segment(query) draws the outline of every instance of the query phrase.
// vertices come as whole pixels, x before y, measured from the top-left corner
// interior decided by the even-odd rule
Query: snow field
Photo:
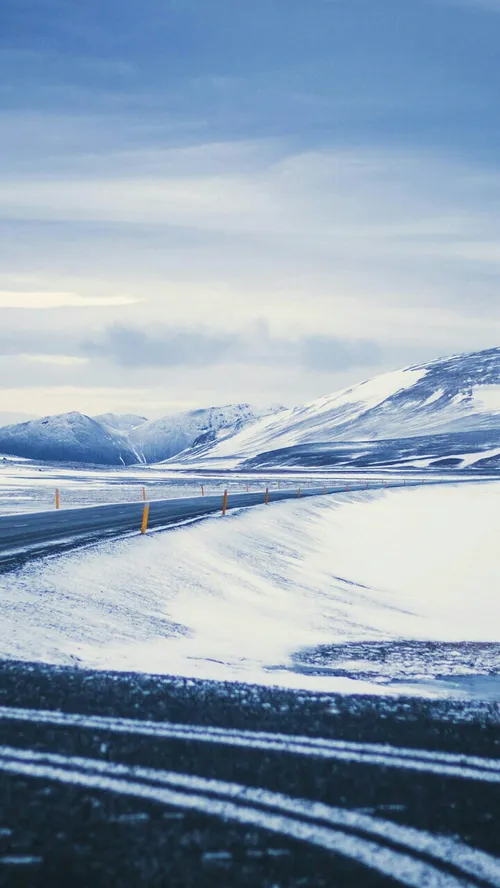
[[[361,492],[256,507],[165,532],[105,544],[31,564],[17,572],[0,576],[0,591],[3,613],[0,625],[0,653],[5,657],[110,668],[358,691],[370,686],[339,677],[297,675],[290,670],[293,654],[305,646],[380,639],[426,639],[442,641],[498,641],[500,621],[499,568],[494,555],[500,530],[500,481]]]

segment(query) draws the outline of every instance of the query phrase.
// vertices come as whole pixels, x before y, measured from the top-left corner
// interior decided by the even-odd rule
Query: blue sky
[[[28,412],[135,410],[152,416],[186,407],[235,401],[300,403],[384,370],[448,353],[497,345],[500,341],[499,281],[500,257],[499,93],[500,2],[493,0],[210,0],[3,0],[0,16],[0,366],[4,381],[0,410]]]

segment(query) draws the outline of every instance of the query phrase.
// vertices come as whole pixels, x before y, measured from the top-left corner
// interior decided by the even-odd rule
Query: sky
[[[135,412],[152,418],[185,409],[239,402],[297,405],[390,369],[454,353],[500,345],[500,65],[500,0],[135,0],[1,0],[0,17],[0,412],[4,419],[77,410],[87,413]]]

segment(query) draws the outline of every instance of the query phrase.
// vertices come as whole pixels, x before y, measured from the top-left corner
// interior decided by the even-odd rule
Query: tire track
[[[90,716],[71,713],[10,707],[0,707],[0,719],[38,724],[105,731],[113,733],[192,741],[291,754],[422,772],[448,777],[493,783],[500,783],[500,760],[459,754],[397,747],[381,744],[364,743],[276,733],[221,728],[100,716]]]
[[[107,762],[102,760],[0,747],[0,770],[12,774],[53,781],[144,799],[168,806],[182,807],[227,820],[257,827],[340,854],[412,888],[462,888],[469,886],[500,887],[500,861],[482,851],[459,842],[356,812],[243,785],[174,772]]]

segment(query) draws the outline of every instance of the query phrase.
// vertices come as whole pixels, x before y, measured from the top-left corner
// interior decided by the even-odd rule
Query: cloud
[[[0,290],[0,308],[48,309],[65,307],[92,308],[101,306],[114,307],[136,304],[141,300],[133,297],[116,295],[100,296],[96,295],[84,297],[76,293],[62,292]]]
[[[332,372],[347,369],[351,367],[373,366],[385,359],[386,361],[391,349],[383,348],[378,344],[372,341],[349,341],[323,336],[305,337],[300,343],[301,358],[303,365],[309,369],[322,372]]]
[[[18,356],[23,360],[29,363],[50,364],[58,366],[71,366],[85,364],[88,362],[88,358],[82,356],[55,354],[40,354],[32,353],[24,354],[22,353]]]
[[[243,364],[264,366],[301,367],[320,373],[329,373],[367,366],[392,359],[396,362],[400,355],[400,348],[384,347],[370,340],[352,340],[325,336],[309,336],[292,339],[270,335],[268,325],[262,321],[253,325],[250,331],[239,331],[231,335],[221,336],[210,330],[167,329],[151,331],[118,324],[109,327],[98,340],[82,342],[81,348],[88,356],[103,359],[127,368],[190,367]]]
[[[106,330],[104,336],[97,340],[82,342],[82,350],[91,356],[108,358],[122,366],[131,367],[155,367],[160,366],[173,367],[182,365],[203,366],[223,362],[233,341],[229,336],[223,337],[205,332],[166,329],[161,332],[153,333],[119,324],[115,324]]]

